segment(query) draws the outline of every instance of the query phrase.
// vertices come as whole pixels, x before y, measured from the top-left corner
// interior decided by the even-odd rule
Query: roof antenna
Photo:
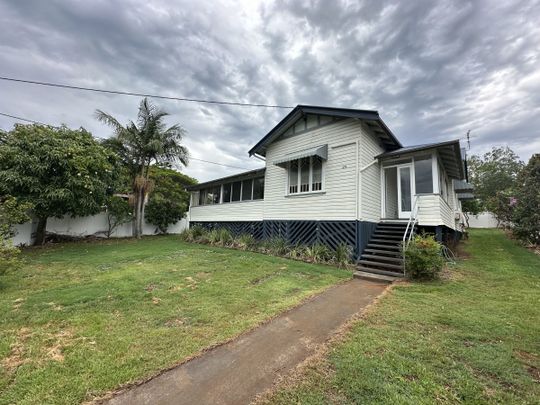
[[[468,130],[466,135],[468,147],[468,150],[470,150],[470,134],[471,130]]]

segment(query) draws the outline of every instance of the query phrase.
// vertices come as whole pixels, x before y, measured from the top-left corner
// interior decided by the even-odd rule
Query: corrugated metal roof
[[[215,185],[236,181],[240,181],[246,179],[259,177],[264,175],[266,168],[257,169],[233,175],[220,178],[190,186],[185,188],[189,191],[194,191],[206,188]]]
[[[455,179],[465,179],[466,176],[464,162],[462,158],[461,150],[459,140],[453,140],[444,142],[424,144],[404,147],[391,151],[383,153],[375,157],[378,159],[388,159],[423,151],[437,150],[444,166],[450,178]]]

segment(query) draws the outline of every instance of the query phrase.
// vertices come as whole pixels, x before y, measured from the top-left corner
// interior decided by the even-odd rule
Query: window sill
[[[326,191],[322,190],[321,191],[309,192],[296,193],[288,194],[285,195],[285,198],[299,198],[304,197],[317,196],[326,194]]]

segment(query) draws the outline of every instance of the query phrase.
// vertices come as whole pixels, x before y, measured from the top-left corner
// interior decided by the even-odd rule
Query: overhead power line
[[[0,115],[3,116],[8,117],[21,121],[38,124],[40,125],[44,125],[51,126],[38,121],[37,121],[9,114],[0,112]]]
[[[16,120],[43,125],[51,127],[58,128],[58,127],[53,125],[47,124],[41,122],[26,118],[5,113],[1,112],[0,111],[0,116],[3,116],[11,118]],[[188,159],[203,162],[226,167],[244,170],[253,170],[255,169],[250,169],[243,167],[236,166],[220,163],[207,160],[191,157]]]
[[[182,97],[167,96],[134,92],[121,91],[117,90],[100,89],[87,87],[75,86],[64,84],[29,80],[0,76],[0,80],[44,86],[93,92],[129,96],[146,97],[150,98],[181,101],[198,103],[211,104],[234,106],[251,107],[268,108],[291,109],[295,107],[289,106],[266,104],[249,103],[225,101]]]

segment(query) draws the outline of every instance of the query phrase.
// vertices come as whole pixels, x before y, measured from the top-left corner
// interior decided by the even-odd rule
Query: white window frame
[[[291,196],[322,193],[325,192],[325,161],[321,158],[321,189],[313,191],[313,156],[309,156],[309,178],[308,191],[300,192],[301,186],[301,176],[300,159],[293,159],[298,163],[297,186],[298,192],[290,192],[290,171],[291,161],[287,163],[287,170],[286,193],[287,196]]]

